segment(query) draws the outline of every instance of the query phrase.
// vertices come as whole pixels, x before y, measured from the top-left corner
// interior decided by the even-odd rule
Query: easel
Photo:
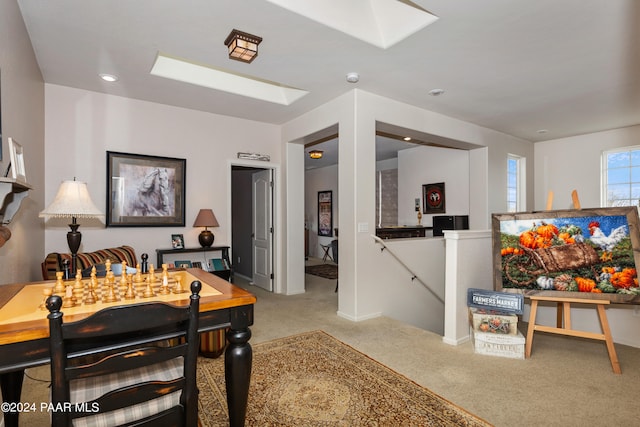
[[[525,347],[525,358],[530,358],[534,331],[539,331],[551,333],[605,341],[614,374],[621,374],[621,370],[615,349],[609,325],[605,310],[605,306],[610,304],[610,300],[589,299],[562,297],[530,295],[531,309]],[[597,310],[602,332],[601,334],[583,331],[572,330],[570,308],[571,303],[590,305],[594,306]],[[556,327],[543,326],[535,324],[539,300],[540,301],[556,302],[557,306],[557,312]],[[580,205],[577,193],[574,189],[572,193],[573,204],[575,209],[580,209]],[[547,200],[547,210],[551,210],[553,198],[553,192],[550,191]]]

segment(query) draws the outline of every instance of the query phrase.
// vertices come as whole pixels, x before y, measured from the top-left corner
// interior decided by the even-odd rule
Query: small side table
[[[229,270],[219,271],[212,271],[212,273],[229,281],[233,281],[233,270],[229,254],[229,246],[212,246],[205,248],[201,247],[197,248],[167,249],[156,249],[157,257],[157,263],[156,268],[158,268],[164,263],[163,259],[164,255],[173,254],[171,255],[186,253],[198,253],[196,252],[205,253],[214,252],[218,251],[221,252],[221,257],[225,259],[230,268]]]

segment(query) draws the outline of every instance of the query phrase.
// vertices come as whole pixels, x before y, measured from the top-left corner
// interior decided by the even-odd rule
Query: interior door
[[[253,212],[252,216],[253,230],[252,248],[253,254],[253,284],[269,291],[273,290],[273,267],[272,259],[273,227],[272,222],[273,218],[272,209],[272,169],[267,169],[252,174],[252,190]]]

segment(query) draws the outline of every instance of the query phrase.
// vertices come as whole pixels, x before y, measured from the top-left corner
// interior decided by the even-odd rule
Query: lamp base
[[[212,232],[208,230],[204,230],[199,234],[198,239],[201,246],[206,248],[206,247],[211,247],[214,241],[214,236]]]

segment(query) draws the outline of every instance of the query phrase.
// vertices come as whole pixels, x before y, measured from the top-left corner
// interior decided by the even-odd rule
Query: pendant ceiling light
[[[226,39],[224,43],[228,48],[229,58],[232,59],[248,63],[252,62],[258,54],[258,46],[262,39],[261,37],[255,36],[235,29],[234,28]]]

